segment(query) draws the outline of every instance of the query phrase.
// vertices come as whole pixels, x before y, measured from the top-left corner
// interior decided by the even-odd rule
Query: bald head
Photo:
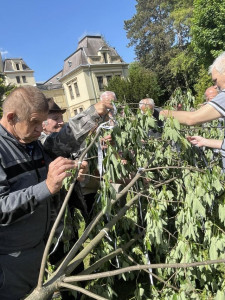
[[[212,100],[212,99],[218,95],[218,92],[217,87],[213,86],[212,86],[208,88],[207,88],[204,95],[205,95],[205,98],[207,102]]]
[[[38,88],[31,86],[22,86],[13,90],[7,97],[4,101],[3,104],[3,116],[10,112],[12,112],[16,115],[18,119],[23,120],[27,120],[29,117],[31,113],[37,112],[45,113],[43,112],[48,112],[48,105],[47,100],[45,96]]]
[[[149,109],[153,111],[155,106],[154,100],[151,98],[144,98],[146,99],[142,99],[139,103],[139,107],[144,114],[148,108]]]

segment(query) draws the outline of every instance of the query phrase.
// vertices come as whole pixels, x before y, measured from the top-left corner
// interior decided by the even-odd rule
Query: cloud
[[[2,57],[6,57],[9,52],[7,50],[3,50],[1,47],[0,50]]]

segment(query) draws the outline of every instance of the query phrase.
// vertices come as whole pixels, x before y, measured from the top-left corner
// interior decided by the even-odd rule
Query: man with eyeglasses
[[[212,100],[207,102],[205,105],[201,106],[198,110],[190,112],[191,111],[179,111],[163,110],[159,113],[167,118],[168,117],[173,117],[178,120],[182,124],[188,125],[190,126],[200,124],[224,117],[225,117],[225,51],[217,57],[209,68],[209,73],[211,73],[213,84],[214,87],[218,89],[219,93]],[[223,167],[225,170],[225,139],[221,140],[211,139],[206,139],[202,137],[198,136],[186,137],[194,145],[200,147],[205,146],[207,147],[221,150],[223,163]]]

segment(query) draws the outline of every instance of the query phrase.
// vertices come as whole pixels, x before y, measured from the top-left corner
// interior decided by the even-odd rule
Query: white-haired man
[[[116,101],[117,99],[115,93],[112,91],[106,91],[102,93],[100,97],[100,101],[107,103],[111,103],[112,101]]]
[[[190,112],[186,111],[177,111],[163,110],[159,113],[165,117],[169,117],[171,116],[175,118],[182,124],[188,125],[192,125],[201,124],[225,116],[225,51],[221,55],[216,58],[211,66],[210,65],[209,72],[211,73],[213,84],[219,89],[219,93],[214,99],[210,101],[205,105],[195,111]]]
[[[225,52],[224,52],[216,58],[213,63],[209,68],[209,73],[211,73],[212,79],[214,86],[218,88],[219,94],[210,101],[197,110],[192,112],[182,111],[175,111],[163,110],[159,113],[165,117],[173,117],[177,119],[181,124],[189,125],[193,125],[200,124],[224,117],[225,117]],[[223,166],[225,167],[225,157],[223,154],[225,154],[225,140],[204,139],[204,138],[197,136],[189,137],[188,136],[188,140],[193,144],[199,146],[205,146],[222,150]]]
[[[143,114],[149,109],[153,112],[154,112],[155,107],[155,103],[153,99],[151,98],[147,98],[140,100],[139,105],[139,107],[140,109]]]
[[[162,128],[163,126],[163,121],[159,119],[159,115],[160,109],[156,107],[155,108],[155,103],[153,99],[151,98],[145,98],[141,100],[140,100],[139,104],[139,108],[140,108],[142,114],[144,114],[148,111],[146,110],[151,110],[152,112],[152,116],[156,119],[158,128]],[[152,137],[150,136],[157,138],[161,136],[161,133],[154,129],[149,131],[149,137]]]

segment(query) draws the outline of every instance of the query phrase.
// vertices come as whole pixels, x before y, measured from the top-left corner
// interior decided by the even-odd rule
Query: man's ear
[[[17,113],[12,112],[8,112],[7,115],[7,120],[10,125],[15,125],[15,124],[18,120],[18,118],[16,114]]]

